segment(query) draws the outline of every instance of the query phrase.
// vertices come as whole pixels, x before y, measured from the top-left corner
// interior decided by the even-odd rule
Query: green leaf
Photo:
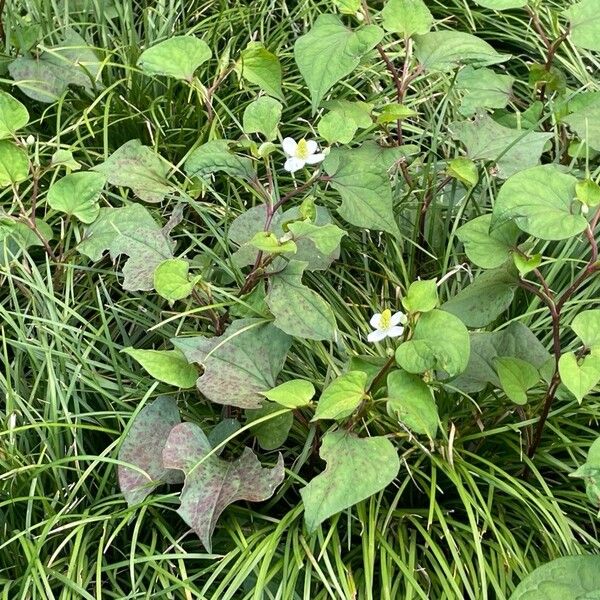
[[[596,309],[583,311],[576,315],[571,324],[571,328],[582,341],[586,348],[600,348],[600,310]]]
[[[229,418],[225,418],[218,423],[210,432],[207,437],[212,448],[215,448],[235,434],[241,429],[241,423],[237,419]],[[224,446],[216,451],[216,455],[220,455],[224,449]]]
[[[273,233],[263,231],[255,234],[248,244],[261,251],[271,254],[296,253],[297,247],[293,240],[280,241]]]
[[[19,256],[21,251],[30,247],[41,247],[43,244],[39,237],[25,223],[16,221],[7,217],[3,217],[0,213],[0,265],[4,263],[4,251],[8,254],[7,258],[11,260]],[[46,240],[51,240],[54,236],[51,228],[43,219],[36,218],[35,221],[37,229]]]
[[[346,368],[349,371],[362,371],[367,374],[366,389],[371,387],[375,379],[379,374],[387,362],[387,358],[378,356],[362,355],[351,357]],[[380,382],[377,387],[370,390],[374,393],[381,384]]]
[[[319,251],[325,255],[330,255],[336,251],[339,247],[342,237],[346,235],[345,231],[334,224],[330,224],[319,226],[307,221],[297,221],[289,224],[288,228],[296,238],[305,238],[311,240]]]
[[[504,269],[496,269],[484,272],[476,277],[471,284],[465,287],[443,305],[442,308],[460,319],[467,327],[476,328],[485,327],[506,311],[512,302],[517,284],[517,279]]]
[[[263,468],[255,455],[249,448],[245,448],[242,455],[232,462],[225,461],[214,454],[208,456],[211,450],[208,439],[199,426],[192,423],[181,423],[172,429],[163,451],[163,460],[166,468],[179,469],[185,473],[185,484],[180,497],[181,504],[177,512],[196,533],[207,550],[211,552],[211,540],[218,518],[229,505],[240,500],[255,502],[263,501],[271,497],[284,478],[284,463],[280,453],[275,468]]]
[[[399,34],[406,38],[413,36],[415,34],[427,34],[430,30],[433,23],[433,17],[423,0],[387,0],[381,14],[383,21],[383,26],[386,31],[394,32]]]
[[[353,15],[357,13],[361,7],[361,0],[333,0],[334,5],[339,9],[342,14],[346,14]]]
[[[600,150],[600,97],[593,97],[594,100],[575,110],[569,115],[563,118],[562,122],[566,123],[578,136],[592,148],[596,150]]]
[[[444,30],[432,32],[416,37],[415,52],[417,59],[424,68],[429,71],[450,71],[461,65],[471,65],[482,67],[504,62],[510,59],[510,55],[500,54],[487,42],[471,34],[456,31]]]
[[[379,492],[392,482],[399,472],[400,464],[397,452],[392,443],[385,437],[360,438],[343,430],[326,433],[323,438],[320,453],[321,458],[327,463],[326,469],[300,490],[305,509],[305,522],[309,533],[313,532],[320,524],[333,515]]]
[[[53,183],[48,190],[47,201],[51,208],[74,216],[82,222],[87,224],[91,223],[98,217],[100,209],[98,202],[107,178],[101,173],[89,171],[82,172],[69,174]]]
[[[307,84],[310,94],[314,113],[325,95],[334,84],[344,77],[350,74],[358,65],[362,57],[372,50],[382,39],[384,33],[377,25],[366,25],[354,31],[346,27],[337,16],[329,14],[321,14],[317,18],[309,32],[303,35],[296,40],[294,47],[294,56],[300,72]]]
[[[57,100],[63,95],[70,85],[77,85],[89,91],[93,90],[94,83],[98,81],[101,67],[101,63],[93,50],[80,35],[71,29],[67,29],[64,39],[55,47],[50,48],[34,58],[27,56],[20,56],[9,64],[8,69],[18,88],[27,96],[40,102],[51,103]]]
[[[370,229],[385,231],[394,235],[399,235],[399,231],[395,220],[390,181],[387,168],[372,159],[372,146],[365,145],[357,149],[337,148],[332,150],[323,163],[323,167],[327,174],[331,177],[330,184],[341,195],[342,203],[337,211],[345,220],[353,225]]]
[[[468,331],[462,322],[455,316],[442,310],[435,309],[429,312],[421,314],[417,322],[411,339],[399,345],[396,351],[396,360],[400,367],[409,372],[416,374],[431,370],[443,370],[451,377],[456,375],[465,370],[469,359],[470,343]],[[439,332],[444,332],[442,337]]]
[[[553,64],[549,67],[545,64],[534,63],[529,66],[529,75],[528,80],[529,84],[537,90],[543,87],[548,92],[557,92],[561,93],[566,92],[567,82],[565,73]]]
[[[561,355],[559,362],[559,372],[562,382],[569,391],[575,396],[580,404],[584,397],[592,391],[600,381],[600,348],[582,359],[578,359],[574,352],[569,352]]]
[[[59,149],[53,154],[51,162],[52,166],[64,166],[68,171],[76,171],[81,168],[81,164],[76,161],[73,157],[72,152],[67,150]]]
[[[122,465],[118,465],[118,478],[120,488],[128,505],[132,506],[141,502],[151,493],[153,489],[162,483],[181,483],[180,473],[163,467],[162,452],[170,432],[174,426],[181,422],[175,399],[167,396],[159,396],[154,402],[144,407],[136,416],[124,439],[119,452],[119,460],[136,467],[143,472]]]
[[[504,10],[515,8],[520,8],[526,6],[529,0],[475,0],[476,3],[481,6],[499,11]]]
[[[427,312],[433,310],[438,304],[439,300],[437,290],[436,280],[419,280],[412,283],[409,287],[406,294],[402,299],[403,308],[412,313],[421,312]]]
[[[173,338],[172,343],[184,353],[188,361],[200,363],[204,368],[203,375],[197,380],[197,386],[201,393],[214,403],[245,408],[259,408],[262,404],[264,391],[273,388],[284,363],[291,344],[291,338],[272,324],[261,319],[240,319],[232,322],[224,334],[210,338],[199,336],[184,338]]]
[[[567,8],[563,13],[569,19],[570,25],[570,32],[569,39],[576,47],[588,50],[596,51],[600,51],[600,16],[596,0],[583,0]]]
[[[293,409],[308,405],[315,394],[315,389],[312,383],[306,380],[294,379],[286,382],[268,391],[262,393],[267,399],[282,406]]]
[[[179,350],[153,350],[135,349],[131,347],[126,347],[122,351],[130,356],[140,364],[150,375],[159,381],[181,388],[189,388],[193,387],[199,374],[194,366],[189,364],[183,355]]]
[[[361,371],[351,371],[336,378],[323,392],[318,402],[313,421],[325,419],[341,420],[351,415],[358,407],[366,394],[367,374]]]
[[[599,597],[600,591],[600,556],[582,555],[580,556],[566,556],[551,561],[539,567],[532,572],[516,587],[509,600],[592,600]]]
[[[212,53],[205,41],[193,36],[175,36],[156,44],[143,51],[138,60],[137,65],[146,73],[152,75],[163,75],[190,82],[192,81],[197,68],[211,58]]]
[[[504,329],[494,332],[474,332],[470,334],[471,344],[470,358],[466,370],[453,380],[452,385],[469,394],[482,391],[489,382],[496,387],[500,387],[500,382],[496,374],[494,360],[499,356],[510,356],[527,361],[539,370],[551,357],[546,349],[526,326],[519,322],[512,322]]]
[[[257,99],[248,105],[243,114],[243,130],[246,134],[261,133],[266,139],[270,141],[276,138],[279,124],[282,113],[282,107],[281,103],[272,98],[265,96]]]
[[[29,179],[29,163],[27,153],[22,148],[7,140],[0,140],[0,187],[7,187]]]
[[[519,272],[521,276],[523,276],[532,271],[536,269],[541,265],[542,259],[542,254],[535,254],[531,256],[527,256],[515,252],[513,255],[513,261]]]
[[[387,379],[388,393],[388,410],[397,416],[399,420],[415,433],[426,435],[432,439],[436,436],[439,419],[437,408],[430,388],[420,377],[402,370],[396,370],[389,374]]]
[[[28,124],[29,120],[29,113],[24,105],[8,93],[0,91],[0,139],[9,138],[14,137],[16,131]]]
[[[377,118],[377,122],[383,124],[405,119],[416,116],[417,112],[401,103],[391,103],[382,107],[381,113]]]
[[[169,194],[173,193],[174,189],[168,182],[167,178],[169,171],[168,164],[155,152],[150,147],[142,145],[138,139],[128,141],[111,154],[104,162],[92,168],[103,174],[111,185],[130,188],[136,196],[142,200],[152,203],[160,202]]]
[[[371,115],[372,105],[364,102],[352,102],[344,100],[338,100],[325,103],[325,106],[331,109],[319,122],[318,127],[319,134],[330,144],[338,142],[343,144],[347,144],[351,142],[359,128],[364,129],[370,127],[372,123]]]
[[[467,117],[476,113],[477,109],[484,108],[498,109],[506,107],[512,93],[512,86],[514,78],[508,75],[499,74],[488,68],[476,69],[471,66],[467,66],[458,73],[455,84],[456,89],[463,94],[459,112]]]
[[[291,411],[284,411],[280,405],[270,402],[265,402],[260,408],[246,410],[247,423],[249,424],[259,419],[278,413],[283,413],[271,417],[267,420],[252,427],[251,432],[256,438],[261,448],[268,451],[281,447],[287,439],[293,423],[293,415]]]
[[[228,175],[247,179],[251,179],[254,175],[254,168],[251,159],[236,154],[230,150],[231,141],[219,139],[208,142],[195,149],[188,157],[184,165],[184,170],[189,177],[198,177],[203,178],[211,174],[218,172],[222,172]]]
[[[274,275],[270,279],[270,289],[266,298],[267,305],[275,318],[274,325],[289,335],[303,339],[324,340],[330,340],[334,338],[336,330],[336,320],[333,311],[328,303],[318,294],[303,284],[301,280],[308,263],[291,260],[283,271]]]
[[[156,268],[153,275],[154,281],[154,288],[160,296],[172,302],[189,296],[197,283],[201,280],[201,276],[197,276],[191,279],[189,277],[189,262],[183,259],[176,258],[172,259],[168,259],[160,263]]]
[[[582,181],[578,181],[576,185],[576,195],[581,203],[589,207],[594,207],[600,204],[600,187],[597,183],[590,179],[587,179]]]
[[[240,57],[236,65],[236,71],[241,77],[258,86],[269,95],[279,99],[283,101],[283,93],[281,87],[282,76],[280,62],[276,55],[270,52],[260,42],[250,42],[246,48],[241,52]]]
[[[133,204],[120,208],[101,208],[98,218],[87,228],[83,239],[78,247],[79,252],[87,256],[93,261],[101,260],[104,251],[108,250],[113,261],[121,254],[126,254],[129,258],[123,267],[123,288],[130,291],[148,291],[153,289],[155,268],[162,262],[173,256],[173,243],[166,232],[156,223],[147,209],[139,204]]]
[[[540,133],[532,131],[511,129],[498,124],[489,115],[481,113],[472,120],[452,123],[450,129],[453,138],[463,143],[466,147],[469,158],[476,160],[495,161],[499,177],[505,179],[518,172],[538,164],[546,142],[552,137],[552,133]]]
[[[539,372],[533,365],[526,361],[512,356],[506,356],[504,357],[496,357],[494,361],[501,386],[509,399],[516,404],[523,405],[527,403],[527,392],[538,383],[540,376]]]
[[[523,231],[543,240],[560,240],[570,238],[582,232],[587,226],[586,217],[572,212],[572,203],[575,196],[575,185],[577,181],[572,175],[564,173],[556,165],[545,165],[521,171],[507,180],[500,190],[494,206],[491,230],[511,220]]]
[[[470,159],[462,157],[457,157],[449,162],[447,169],[447,173],[471,189],[476,186],[479,180],[478,169],[475,163]]]

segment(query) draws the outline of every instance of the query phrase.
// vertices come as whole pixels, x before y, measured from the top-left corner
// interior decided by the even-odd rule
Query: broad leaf
[[[552,137],[552,133],[539,133],[534,131],[510,129],[497,123],[488,115],[483,113],[476,116],[473,120],[457,122],[450,125],[450,130],[454,139],[458,140],[466,146],[469,158],[476,160],[495,161],[498,171],[498,176],[505,179],[518,172],[538,164],[546,142]]]
[[[433,398],[432,392],[428,385],[418,376],[402,370],[396,370],[389,374],[387,379],[388,393],[388,411],[392,413],[413,432],[426,435],[433,439],[437,433],[439,418],[436,404]]]
[[[249,448],[245,448],[242,456],[230,463],[214,455],[207,456],[211,450],[211,446],[206,436],[198,426],[192,423],[182,423],[172,429],[163,451],[163,460],[165,467],[185,472],[185,484],[180,498],[181,504],[177,512],[196,533],[207,550],[211,552],[211,538],[219,516],[232,503],[241,500],[259,502],[268,499],[283,480],[284,476],[283,457],[279,454],[277,465],[272,468],[263,468],[255,455]]]
[[[311,240],[319,252],[326,256],[331,255],[339,248],[342,237],[346,235],[346,232],[337,226],[331,223],[319,226],[307,221],[295,221],[287,226],[297,240],[298,238]]]
[[[378,123],[393,123],[399,120],[403,120],[417,115],[417,112],[401,103],[391,103],[382,107],[380,115],[376,118]]]
[[[48,205],[55,210],[74,216],[82,222],[87,224],[91,223],[98,217],[100,210],[98,202],[107,178],[101,173],[90,171],[67,174],[49,187],[47,198]]]
[[[500,11],[515,8],[520,8],[526,6],[529,0],[475,0],[475,2],[481,6],[489,8]]]
[[[189,177],[198,177],[203,178],[211,174],[218,172],[222,172],[228,175],[249,179],[254,176],[254,170],[252,162],[249,158],[238,155],[230,150],[231,141],[220,139],[208,142],[195,149],[188,157],[184,165],[184,170]]]
[[[418,312],[427,312],[433,310],[438,304],[439,300],[437,290],[436,280],[419,280],[412,283],[409,287],[406,294],[402,299],[403,307],[408,311],[413,313]]]
[[[535,254],[531,256],[526,255],[514,252],[513,255],[513,261],[519,272],[521,276],[523,276],[532,271],[536,269],[541,265],[542,259],[542,254]]]
[[[583,204],[589,207],[594,207],[600,204],[600,185],[590,179],[584,179],[586,180],[576,182],[576,194],[579,201]]]
[[[463,93],[459,112],[467,117],[475,114],[479,108],[503,108],[507,105],[511,95],[514,78],[508,75],[499,74],[488,68],[476,69],[471,66],[467,66],[458,73],[455,84],[457,90]]]
[[[600,97],[594,96],[592,101],[575,110],[569,115],[561,120],[568,125],[578,136],[592,148],[600,151]]]
[[[129,506],[142,502],[152,491],[156,487],[162,483],[181,483],[180,473],[171,470],[163,466],[162,451],[172,428],[180,422],[180,418],[175,399],[167,396],[159,396],[153,403],[144,407],[135,418],[120,448],[119,455],[119,460],[137,467],[138,471],[123,465],[118,466],[119,486]]]
[[[479,181],[479,177],[477,165],[470,159],[463,157],[457,157],[449,162],[446,170],[448,175],[458,180],[469,188],[475,187]]]
[[[551,561],[539,567],[532,572],[516,587],[509,600],[591,600],[600,598],[600,556],[582,555],[580,556],[566,556]]]
[[[504,269],[497,269],[484,272],[476,277],[472,283],[461,290],[453,297],[442,305],[443,309],[457,316],[467,327],[476,328],[485,327],[506,311],[512,302],[517,284],[517,279]]]
[[[576,179],[571,175],[564,173],[556,165],[544,165],[520,172],[508,179],[500,190],[493,210],[492,229],[512,220],[523,231],[544,240],[559,240],[571,238],[584,230],[588,223],[584,216],[573,212],[572,205],[575,194]]]
[[[294,255],[297,251],[297,246],[293,240],[288,240],[280,241],[274,234],[267,231],[260,231],[247,243],[262,252],[272,254],[284,254],[289,253]]]
[[[11,95],[2,91],[0,94],[0,139],[9,138],[13,137],[17,131],[29,123],[29,114],[25,106]]]
[[[250,42],[246,48],[241,52],[240,57],[236,65],[236,70],[239,75],[251,83],[260,87],[264,92],[283,101],[283,93],[281,87],[281,82],[282,76],[280,62],[276,55],[270,52],[260,42]]]
[[[569,352],[561,355],[559,362],[559,372],[562,382],[569,391],[575,396],[580,404],[586,395],[593,391],[596,386],[600,381],[600,349],[596,349],[590,354],[579,360],[574,352]]]
[[[483,390],[489,382],[496,387],[501,387],[500,382],[496,374],[494,360],[499,356],[509,356],[525,360],[539,370],[551,359],[550,355],[546,349],[526,326],[519,322],[513,322],[504,329],[494,332],[475,332],[470,334],[471,350],[467,369],[452,381],[452,385],[467,393],[474,393]]]
[[[328,463],[325,471],[314,478],[300,491],[305,509],[305,521],[308,531],[312,532],[329,517],[379,492],[392,482],[399,472],[400,464],[397,452],[392,443],[385,437],[358,438],[354,434],[340,430],[326,433],[323,438],[320,453],[321,458]]]
[[[7,187],[29,179],[29,162],[27,154],[22,148],[7,140],[0,140],[0,187]]]
[[[292,339],[272,324],[260,319],[240,319],[233,322],[223,335],[210,338],[199,336],[187,338],[176,338],[172,340],[174,346],[183,351],[188,361],[200,363],[204,368],[204,372],[197,382],[198,389],[212,402],[244,408],[259,408],[263,400],[262,393],[274,387],[278,375],[283,367]]]
[[[572,43],[579,48],[600,52],[600,16],[596,0],[583,0],[568,8],[563,14],[569,19],[570,25],[570,33],[569,38]]]
[[[143,51],[138,60],[137,64],[145,73],[153,75],[163,75],[191,82],[198,67],[211,58],[212,53],[208,45],[202,40],[193,36],[175,36],[157,44]]]
[[[286,411],[278,404],[271,402],[264,402],[260,408],[246,410],[247,424],[265,417],[269,417],[268,420],[262,422],[252,427],[251,432],[256,438],[261,448],[265,450],[273,450],[282,446],[285,442],[288,436],[293,423],[293,414],[290,410]]]
[[[153,289],[155,268],[166,259],[172,258],[173,244],[165,231],[156,223],[147,209],[137,203],[120,208],[101,208],[98,218],[87,228],[84,238],[78,247],[79,251],[94,261],[100,260],[104,252],[108,250],[113,261],[121,254],[126,254],[129,258],[123,268],[123,288],[130,291]]]
[[[461,65],[470,65],[482,67],[504,62],[510,59],[510,55],[500,54],[489,44],[482,39],[470,34],[457,31],[444,30],[432,32],[416,37],[416,44],[415,53],[418,60],[427,71],[449,71]]]
[[[155,269],[153,277],[153,285],[158,294],[171,302],[185,298],[189,296],[197,283],[201,280],[201,276],[196,276],[190,279],[189,274],[189,262],[183,259],[177,258],[164,260]]]
[[[262,393],[267,399],[282,406],[293,409],[308,405],[315,394],[315,389],[312,383],[305,380],[295,379],[284,383],[268,391]]]
[[[433,17],[423,0],[387,0],[381,14],[383,21],[383,27],[388,31],[394,32],[399,34],[406,38],[410,37],[415,34],[425,34],[429,32],[433,23]]]
[[[22,251],[30,247],[39,247],[44,245],[40,239],[25,223],[16,221],[10,218],[4,217],[0,213],[0,265],[5,264],[5,252],[8,262],[18,257]],[[51,240],[53,237],[53,232],[50,226],[43,219],[36,218],[35,221],[37,229],[46,240]]]
[[[333,311],[327,302],[318,294],[302,283],[302,277],[308,263],[292,260],[284,270],[270,277],[270,288],[266,298],[267,305],[275,318],[274,325],[286,333],[302,339],[325,340],[330,340],[334,338],[336,329],[336,320]]]
[[[593,310],[586,310],[576,315],[571,324],[573,330],[582,341],[586,348],[591,349],[596,347],[600,348],[600,310],[595,309]]]
[[[351,371],[336,378],[323,392],[319,400],[313,420],[329,419],[340,420],[350,416],[358,407],[366,394],[367,374],[361,371]]]
[[[429,312],[421,314],[417,322],[411,339],[399,345],[396,351],[396,361],[402,368],[410,373],[423,373],[430,370],[443,370],[451,377],[463,372],[468,363],[470,347],[469,334],[463,323],[455,316],[442,310],[436,309]]]
[[[336,211],[348,222],[358,227],[384,231],[396,235],[400,234],[394,216],[391,188],[388,172],[388,168],[373,159],[372,146],[366,145],[358,149],[333,149],[322,165],[331,178],[330,182],[332,187],[339,192],[343,202]]]
[[[319,120],[318,128],[319,134],[330,144],[338,142],[343,144],[347,144],[351,142],[359,128],[363,129],[371,126],[372,122],[371,115],[372,105],[364,102],[352,102],[345,100],[338,100],[325,103],[326,107],[332,109]]]
[[[504,357],[497,357],[494,361],[501,386],[508,398],[516,404],[523,405],[527,402],[527,391],[537,384],[540,378],[538,370],[529,362],[512,356],[506,356]]]
[[[30,98],[41,102],[50,103],[58,100],[71,85],[81,86],[90,92],[99,76],[101,63],[93,50],[79,34],[72,30],[68,29],[63,40],[55,47],[43,52],[37,57],[20,56],[9,64],[9,73],[21,91]]]
[[[266,96],[257,99],[248,105],[244,111],[243,116],[243,130],[245,134],[261,133],[266,139],[270,141],[276,138],[279,124],[282,113],[282,104],[273,98]]]
[[[129,347],[122,350],[140,364],[151,376],[160,381],[181,388],[189,388],[193,387],[199,374],[193,365],[189,364],[184,355],[178,350],[152,350],[136,349]]]
[[[167,194],[173,193],[174,189],[167,181],[169,170],[168,164],[155,152],[150,147],[142,145],[139,140],[134,139],[125,143],[110,155],[106,161],[94,167],[94,170],[104,174],[111,185],[130,188],[136,196],[147,202],[161,202]]]
[[[362,57],[374,48],[381,40],[384,32],[376,25],[366,25],[354,31],[346,27],[337,16],[329,14],[320,14],[309,32],[298,38],[294,46],[294,55],[301,74],[306,82],[311,96],[313,114],[324,96],[335,83],[352,72],[358,65]]]
[[[457,230],[457,237],[464,245],[465,252],[470,260],[477,266],[487,269],[494,269],[503,265],[510,257],[511,253],[515,249],[520,232],[516,225],[512,222],[508,222],[490,231],[490,227],[492,220],[492,214],[486,214],[471,220]]]

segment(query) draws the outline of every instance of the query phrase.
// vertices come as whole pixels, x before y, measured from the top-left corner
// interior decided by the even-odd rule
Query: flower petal
[[[289,156],[294,156],[296,152],[297,148],[297,144],[295,140],[289,137],[285,137],[282,142],[282,147],[285,153]]]
[[[310,155],[315,154],[318,150],[318,145],[316,141],[312,140],[306,140],[306,144],[307,150]]]
[[[398,337],[402,335],[404,331],[404,327],[400,326],[393,326],[384,331],[386,332],[385,333],[388,337],[393,338]]]
[[[408,320],[406,316],[403,312],[399,311],[392,315],[391,319],[390,320],[392,326],[395,326],[399,324],[405,325],[406,324]]]
[[[376,330],[379,326],[381,317],[381,313],[375,313],[371,318],[369,322],[371,327],[375,328]]]
[[[309,164],[315,164],[320,162],[324,160],[325,156],[323,153],[316,153],[318,154],[313,154],[308,156],[306,159],[306,163]]]
[[[298,170],[303,168],[305,164],[304,160],[295,157],[291,157],[286,160],[284,165],[284,169],[289,172],[293,173]]]
[[[383,330],[377,330],[372,332],[367,336],[367,340],[372,343],[381,341],[387,337],[387,331]]]

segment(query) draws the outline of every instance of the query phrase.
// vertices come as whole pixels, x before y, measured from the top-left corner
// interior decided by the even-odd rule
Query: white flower
[[[303,168],[307,164],[315,164],[321,162],[326,156],[322,153],[318,152],[319,149],[317,143],[313,140],[306,140],[303,138],[298,142],[288,137],[283,140],[282,145],[284,151],[288,158],[284,165],[284,169],[291,173]]]
[[[369,342],[377,342],[381,341],[387,337],[393,338],[401,336],[404,331],[404,326],[408,320],[405,314],[401,312],[396,312],[393,316],[389,308],[380,313],[374,314],[370,321],[370,325],[376,330],[369,334],[367,338]]]

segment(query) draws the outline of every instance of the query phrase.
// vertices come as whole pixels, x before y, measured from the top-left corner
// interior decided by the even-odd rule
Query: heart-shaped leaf
[[[340,420],[349,416],[356,410],[366,394],[367,374],[361,371],[351,371],[336,378],[323,392],[319,400],[313,420],[328,419]]]
[[[2,91],[0,94],[0,139],[13,137],[17,131],[29,123],[29,113],[24,105],[8,93]]]
[[[98,202],[107,178],[101,173],[89,171],[75,173],[69,174],[53,183],[48,190],[47,201],[51,208],[74,216],[82,222],[87,224],[91,223],[98,217],[100,210]]]

